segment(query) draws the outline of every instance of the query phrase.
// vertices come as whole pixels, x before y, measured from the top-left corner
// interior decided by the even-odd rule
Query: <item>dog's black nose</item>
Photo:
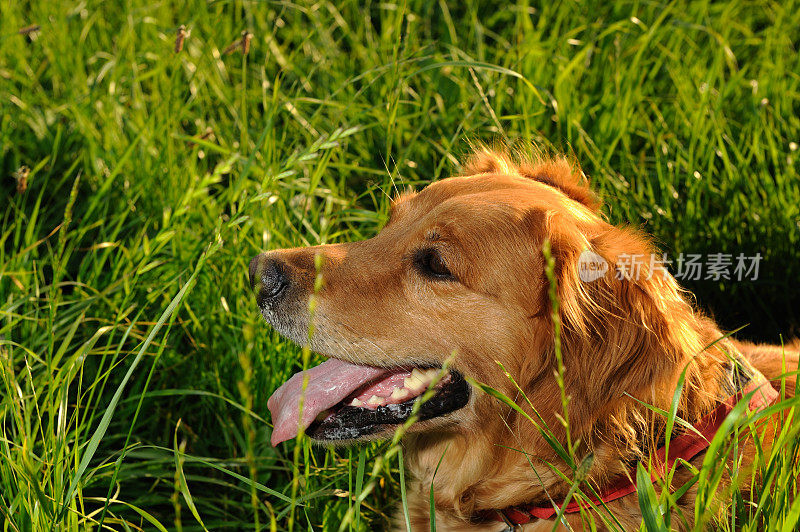
[[[274,301],[284,293],[290,284],[290,280],[287,274],[285,265],[279,260],[262,254],[253,258],[249,266],[249,276],[250,284],[256,295],[258,305],[261,307]]]

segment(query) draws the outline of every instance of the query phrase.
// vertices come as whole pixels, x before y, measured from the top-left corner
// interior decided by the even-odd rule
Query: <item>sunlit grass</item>
[[[389,442],[333,452],[299,442],[297,462],[292,441],[273,450],[265,399],[301,365],[302,350],[279,338],[260,320],[246,282],[247,261],[263,249],[367,238],[385,221],[390,194],[448,175],[475,140],[523,141],[574,153],[604,199],[610,220],[645,226],[670,252],[764,254],[759,283],[696,283],[691,286],[729,329],[750,323],[743,334],[776,340],[798,324],[800,215],[797,145],[800,141],[800,62],[797,52],[800,11],[796,2],[596,3],[515,3],[503,7],[429,2],[339,3],[187,2],[0,2],[0,203],[0,518],[6,530],[111,529],[240,530],[292,528],[382,528],[402,505],[396,446]],[[764,487],[781,486],[796,475],[796,430],[787,422],[776,454],[763,457]],[[763,489],[755,518],[770,525],[800,512],[781,489]],[[730,527],[753,518],[739,500]],[[247,53],[233,45],[245,29],[253,34]],[[190,32],[177,54],[174,44],[181,24]]]

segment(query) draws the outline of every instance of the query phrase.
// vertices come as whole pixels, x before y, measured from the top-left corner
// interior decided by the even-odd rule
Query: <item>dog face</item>
[[[466,175],[438,181],[416,194],[405,194],[394,202],[388,223],[378,235],[366,241],[267,252],[254,258],[250,266],[251,282],[264,317],[281,334],[333,359],[309,371],[305,393],[301,373],[292,378],[269,400],[275,423],[273,443],[295,436],[299,424],[309,428],[310,436],[328,442],[384,435],[409,416],[415,399],[447,364],[448,373],[435,385],[435,394],[418,412],[422,421],[411,430],[424,431],[447,424],[469,430],[480,425],[487,397],[477,398],[463,377],[469,377],[512,395],[514,386],[502,368],[518,383],[526,385],[550,365],[553,339],[550,302],[542,248],[545,238],[554,243],[554,254],[574,256],[590,244],[587,237],[610,229],[597,213],[590,193],[564,159],[529,167],[511,166],[506,159],[485,152],[466,166]],[[304,412],[298,415],[303,395]]]

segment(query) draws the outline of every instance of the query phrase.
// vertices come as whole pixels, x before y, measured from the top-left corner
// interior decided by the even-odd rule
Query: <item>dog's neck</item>
[[[467,521],[480,510],[505,508],[511,506],[562,500],[569,488],[559,471],[567,478],[572,478],[573,471],[557,454],[528,419],[509,408],[504,410],[488,404],[496,399],[485,397],[478,400],[476,406],[480,427],[406,436],[405,447],[409,469],[416,482],[414,488],[427,504],[432,485],[436,509],[456,520]],[[628,472],[631,464],[659,446],[663,438],[664,422],[646,404],[668,411],[679,379],[683,378],[682,391],[676,415],[692,424],[713,408],[715,401],[730,394],[734,386],[730,369],[730,355],[737,353],[734,343],[719,339],[722,335],[709,319],[700,318],[693,324],[699,341],[710,347],[695,354],[687,353],[682,363],[672,365],[674,371],[661,374],[646,387],[639,387],[601,402],[598,395],[572,385],[567,376],[566,389],[570,396],[569,411],[571,420],[587,420],[581,425],[571,425],[571,440],[578,443],[574,448],[574,458],[579,462],[592,452],[594,458],[589,477],[596,486],[603,486],[616,477]],[[534,404],[556,437],[566,447],[565,432],[557,417],[563,415],[559,402],[560,392],[551,371],[537,382],[537,389],[530,399],[538,397],[550,402]]]

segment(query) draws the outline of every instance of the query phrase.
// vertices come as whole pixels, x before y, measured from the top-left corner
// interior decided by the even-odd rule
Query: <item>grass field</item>
[[[800,150],[800,5],[797,1],[645,2],[452,3],[415,0],[400,2],[100,1],[0,1],[0,505],[3,530],[159,530],[337,529],[368,530],[384,527],[400,496],[397,457],[373,467],[385,443],[333,452],[300,444],[300,460],[293,460],[293,442],[272,449],[266,398],[300,363],[300,349],[278,338],[261,320],[246,282],[247,261],[263,249],[367,238],[382,227],[392,191],[450,175],[473,141],[526,142],[575,154],[605,202],[609,220],[644,227],[670,253],[762,253],[757,282],[707,281],[686,283],[728,330],[747,325],[740,336],[773,341],[796,334],[800,323]],[[796,513],[778,489],[749,528],[791,526]],[[360,502],[355,497],[372,478],[378,484]],[[183,24],[189,34],[176,53],[176,35]],[[784,464],[776,482],[798,472]],[[785,445],[797,451],[796,430]]]

